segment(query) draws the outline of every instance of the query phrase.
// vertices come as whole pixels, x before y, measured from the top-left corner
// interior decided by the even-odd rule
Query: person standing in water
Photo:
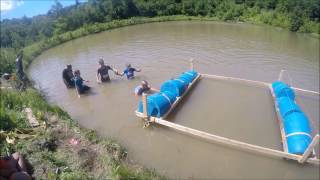
[[[75,75],[74,79],[75,85],[78,95],[79,99],[80,97],[80,95],[85,93],[90,90],[90,89],[91,88],[83,83],[84,81],[86,82],[90,82],[88,81],[83,80],[81,76],[80,75],[80,70],[75,70],[74,75]]]
[[[16,61],[16,73],[18,77],[19,81],[18,83],[18,87],[17,88],[21,90],[25,89],[26,87],[27,79],[24,72],[23,67],[23,50],[21,50],[17,56]]]
[[[141,72],[141,69],[136,69],[131,67],[131,64],[128,64],[126,68],[121,75],[122,76],[125,74],[126,75],[128,80],[131,79],[135,78],[134,77],[134,72]]]
[[[67,88],[73,88],[75,87],[74,76],[72,69],[72,65],[70,64],[69,63],[63,71],[62,75],[63,81]]]
[[[108,82],[110,81],[110,77],[109,76],[108,71],[111,70],[117,75],[118,75],[118,71],[116,69],[112,68],[108,65],[106,65],[105,66],[104,61],[101,57],[99,60],[99,65],[101,66],[97,69],[97,73],[96,75],[98,84],[99,83],[104,82]]]

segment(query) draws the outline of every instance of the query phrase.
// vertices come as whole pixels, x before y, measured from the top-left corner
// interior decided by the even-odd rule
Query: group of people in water
[[[87,92],[91,89],[88,85],[84,84],[84,82],[90,82],[86,80],[85,80],[81,77],[80,70],[76,69],[78,70],[73,71],[72,66],[71,64],[68,64],[66,68],[63,70],[62,75],[63,81],[67,88],[74,88],[77,90],[78,96]],[[137,72],[141,72],[141,69],[138,69],[131,67],[131,64],[127,64],[125,70],[121,73],[120,73],[115,69],[108,65],[105,65],[104,60],[100,57],[98,64],[99,62],[99,67],[96,74],[97,82],[100,83],[108,82],[110,81],[109,70],[113,71],[115,75],[122,76],[126,75],[127,79],[129,80],[135,78],[134,73]],[[146,93],[152,90],[153,91],[157,91],[157,89],[152,88],[149,86],[147,81],[143,80],[139,86],[135,88],[135,95],[142,95],[142,93]]]

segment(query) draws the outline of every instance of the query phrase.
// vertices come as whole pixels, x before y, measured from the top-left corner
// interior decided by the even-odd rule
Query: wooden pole
[[[278,81],[281,81],[283,76],[283,74],[285,70],[283,69],[282,69],[279,74],[278,79]]]
[[[216,79],[231,80],[243,82],[245,82],[257,84],[265,86],[269,86],[270,84],[271,83],[262,82],[258,81],[250,80],[239,78],[230,77],[222,76],[213,75],[205,74],[201,74],[203,77]]]
[[[311,143],[309,145],[307,149],[302,156],[298,161],[300,163],[304,163],[312,152],[316,144],[319,143],[319,134],[316,134],[313,139]]]
[[[315,91],[307,90],[294,87],[290,87],[293,89],[297,91],[306,92],[306,93],[310,93],[314,94],[319,95],[320,93]]]
[[[300,160],[301,156],[284,152],[282,151],[272,149],[259,146],[250,144],[235,140],[215,135],[204,132],[173,123],[159,118],[151,117],[151,122],[153,122],[172,128],[185,133],[209,140],[219,144],[226,145],[230,146],[237,149],[247,150],[253,152],[280,158],[286,158],[296,160]],[[307,158],[306,162],[313,164],[319,165],[320,163],[319,159]]]
[[[194,63],[193,65],[194,59],[190,59],[190,70],[192,70],[193,72],[194,68]]]
[[[269,86],[272,84],[270,83],[258,81],[250,80],[239,78],[230,77],[214,75],[206,74],[202,74],[201,73],[202,77],[215,79],[232,80],[242,82],[252,83],[261,85],[265,86]],[[320,93],[315,91],[307,90],[299,88],[294,87],[290,87],[293,89],[297,91],[319,95]]]
[[[147,109],[148,111],[147,102],[147,94],[145,93],[142,94],[142,98],[143,112],[143,116],[144,118],[148,118],[148,113]]]

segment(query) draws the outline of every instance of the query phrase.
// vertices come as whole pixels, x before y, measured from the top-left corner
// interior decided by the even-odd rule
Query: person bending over
[[[91,88],[83,83],[84,81],[86,82],[90,82],[88,81],[83,80],[81,76],[80,75],[80,70],[75,70],[74,75],[75,73],[75,78],[74,78],[76,90],[77,90],[78,96],[80,99],[80,95],[85,93],[90,90],[90,89]]]
[[[134,72],[141,72],[141,69],[136,69],[131,67],[131,64],[128,64],[126,68],[121,75],[122,76],[125,74],[127,77],[127,79],[133,79],[134,77]]]
[[[117,70],[112,68],[109,66],[104,64],[104,60],[102,59],[100,59],[99,62],[100,67],[97,70],[97,75],[96,73],[97,81],[98,83],[105,82],[106,82],[110,81],[110,77],[109,76],[108,71],[111,70],[117,75],[118,75],[118,71]]]
[[[143,80],[140,85],[135,88],[135,95],[138,96],[142,95],[144,93],[149,93],[156,92],[160,91],[156,89],[149,86],[147,81]]]
[[[74,75],[72,69],[72,65],[68,64],[64,70],[63,71],[62,75],[63,81],[67,88],[74,88],[75,86],[74,79]]]

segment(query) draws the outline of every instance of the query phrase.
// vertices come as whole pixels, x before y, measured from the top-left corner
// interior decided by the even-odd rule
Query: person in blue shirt
[[[90,89],[91,88],[83,83],[84,81],[86,82],[90,82],[88,81],[83,80],[81,76],[80,75],[80,70],[75,70],[74,73],[75,77],[74,78],[75,85],[78,95],[79,99],[80,97],[80,95],[85,93],[90,90]]]
[[[141,69],[136,69],[131,67],[131,64],[128,64],[126,68],[123,72],[123,73],[119,75],[123,76],[125,74],[126,75],[128,80],[131,79],[135,78],[134,77],[134,72],[141,72]]]

